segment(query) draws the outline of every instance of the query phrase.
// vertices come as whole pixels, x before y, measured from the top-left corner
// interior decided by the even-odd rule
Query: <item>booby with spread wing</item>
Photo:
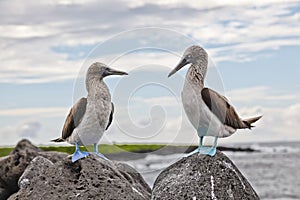
[[[111,100],[111,96],[108,88],[103,79],[108,76],[113,75],[127,75],[127,72],[118,71],[110,68],[102,63],[96,62],[90,66],[87,72],[86,77],[86,88],[88,93],[87,98],[81,98],[71,109],[65,121],[62,132],[62,137],[52,140],[54,142],[63,142],[65,141],[71,144],[74,144],[76,148],[74,153],[72,156],[72,162],[74,162],[89,155],[89,152],[80,151],[79,146],[94,145],[94,153],[101,157],[101,158],[106,159],[104,155],[98,152],[98,143],[102,136],[105,130],[107,130],[111,123],[113,118],[114,106]]]
[[[211,156],[215,155],[217,142],[218,138],[227,137],[235,133],[237,129],[251,129],[253,123],[260,119],[263,116],[259,116],[247,119],[241,119],[233,107],[229,102],[227,98],[219,94],[214,90],[204,87],[204,81],[207,70],[208,60],[207,52],[200,46],[193,45],[186,49],[182,58],[178,65],[169,73],[168,77],[170,77],[187,64],[191,64],[187,72],[183,89],[181,94],[183,106],[190,122],[197,131],[200,140],[199,147],[194,151],[188,154],[188,156],[198,152],[201,154],[207,154]],[[208,147],[203,146],[203,136],[210,136],[215,137],[213,146],[208,148]]]

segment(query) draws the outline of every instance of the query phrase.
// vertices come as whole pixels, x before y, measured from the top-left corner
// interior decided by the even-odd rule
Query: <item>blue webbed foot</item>
[[[78,149],[77,149],[72,156],[72,162],[75,162],[80,159],[83,158],[87,157],[89,154],[89,152],[81,151]]]
[[[207,155],[214,156],[216,153],[216,147],[210,147],[202,146],[200,147],[199,147],[193,151],[185,155],[184,156],[184,157],[188,157],[196,153],[198,153],[202,155]]]
[[[213,156],[216,154],[216,147],[212,147],[208,154],[208,155]]]
[[[213,156],[216,154],[216,147],[212,146],[214,147],[206,147],[202,146],[200,150],[200,154],[204,155],[208,155]]]
[[[75,151],[73,155],[72,156],[72,162],[76,162],[76,161],[89,155],[89,152],[81,151],[80,150],[77,142],[75,142]]]
[[[109,161],[109,159],[107,158],[102,154],[98,152],[94,152],[92,153],[103,159]]]
[[[199,147],[197,148],[191,152],[185,155],[184,156],[184,157],[188,157],[196,153],[200,153],[200,148]]]
[[[196,153],[200,153],[202,155],[207,155],[214,156],[216,153],[216,147],[218,138],[216,136],[214,142],[214,143],[212,147],[209,147],[203,146],[203,136],[201,136],[200,139],[199,147],[193,151],[184,156],[184,157],[188,157]]]

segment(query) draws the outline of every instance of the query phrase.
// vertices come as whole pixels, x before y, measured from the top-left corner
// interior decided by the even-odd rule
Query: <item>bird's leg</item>
[[[94,147],[94,152],[97,153],[98,153],[98,146],[95,142]]]
[[[79,147],[77,142],[75,142],[75,151],[73,155],[72,156],[72,162],[76,162],[76,161],[89,155],[89,154],[88,152],[84,152],[80,151]]]
[[[204,155],[208,155],[213,156],[216,154],[216,150],[217,142],[218,138],[216,137],[215,136],[214,142],[212,147],[203,147],[205,146],[200,147],[200,154]]]
[[[201,148],[203,148],[202,144],[203,146],[203,136],[200,136],[199,146],[194,150],[191,152],[185,155],[184,157],[188,157],[196,153],[200,153],[201,152]]]
[[[208,154],[208,155],[213,156],[216,154],[216,149],[218,138],[219,137],[215,137],[213,146],[211,148]]]
[[[96,143],[94,143],[94,154],[105,160],[110,160],[107,158],[102,154],[98,152],[98,144]]]
[[[200,136],[200,140],[198,149],[200,149],[203,145],[203,137],[205,136]]]

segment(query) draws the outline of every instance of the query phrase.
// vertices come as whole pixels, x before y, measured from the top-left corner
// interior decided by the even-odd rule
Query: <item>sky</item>
[[[138,1],[53,0],[40,2],[29,0],[25,4],[18,0],[0,0],[0,46],[2,50],[0,56],[0,146],[13,145],[23,138],[27,138],[36,144],[51,145],[50,140],[60,136],[65,119],[72,105],[81,97],[86,95],[84,79],[86,69],[94,62],[102,62],[112,67],[129,72],[128,77],[109,77],[104,80],[110,89],[116,109],[112,125],[99,143],[141,143],[190,144],[199,142],[196,132],[188,121],[181,104],[180,96],[187,67],[170,78],[166,76],[178,62],[185,49],[192,44],[200,45],[207,50],[210,60],[208,74],[205,84],[228,98],[242,118],[263,114],[263,118],[257,122],[252,130],[240,130],[230,137],[218,140],[223,144],[268,142],[273,141],[300,141],[300,135],[300,55],[300,1],[280,1],[276,0],[256,1],[180,1],[176,0]]]

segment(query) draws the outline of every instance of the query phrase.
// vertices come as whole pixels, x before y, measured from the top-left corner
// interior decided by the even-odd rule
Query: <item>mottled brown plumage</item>
[[[246,120],[242,120],[237,113],[234,108],[229,102],[227,98],[208,88],[203,88],[201,91],[202,98],[205,103],[208,107],[218,118],[223,124],[233,128],[236,129],[243,129],[247,128],[251,129],[252,125],[250,124],[253,123],[261,118],[261,116],[260,116]]]

